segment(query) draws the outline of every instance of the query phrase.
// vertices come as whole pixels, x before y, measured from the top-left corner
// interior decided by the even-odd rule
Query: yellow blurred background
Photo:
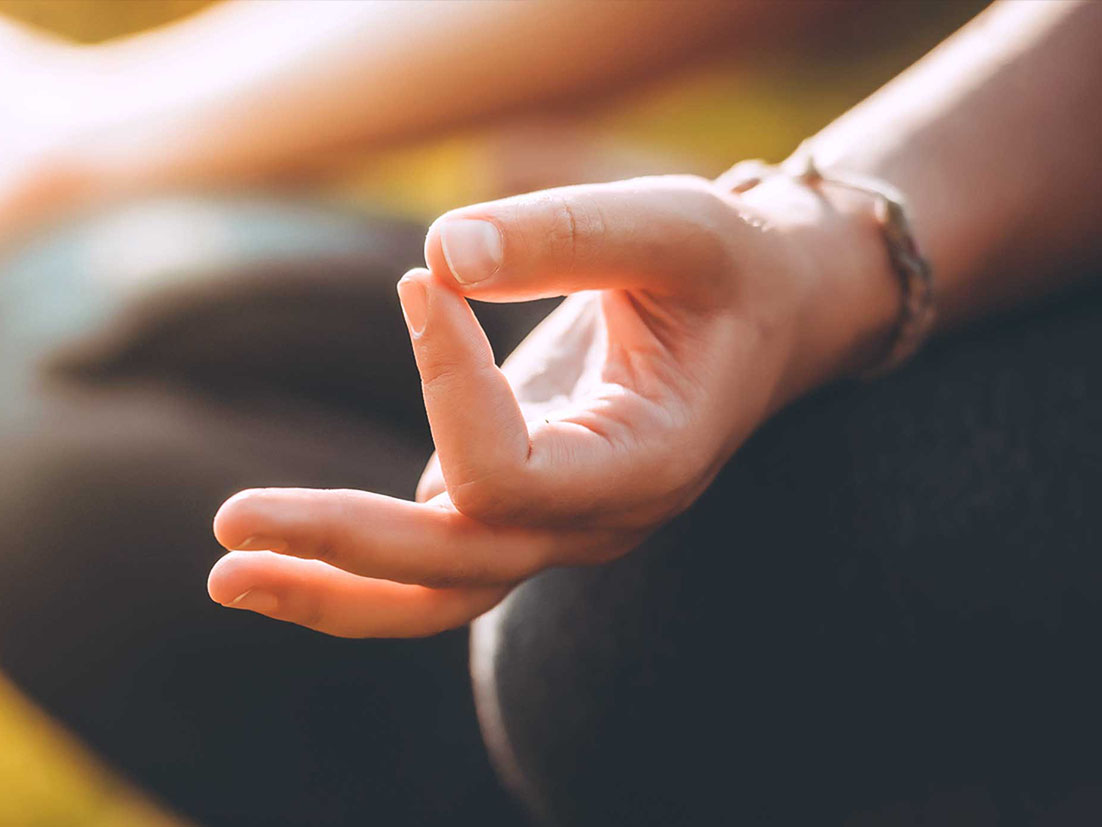
[[[568,118],[566,151],[591,155],[588,164],[570,158],[569,171],[547,174],[566,178],[582,176],[590,169],[631,174],[679,169],[714,175],[742,157],[777,158],[917,58],[984,5],[978,0],[950,2],[882,4],[870,24],[838,32],[832,48],[825,52],[800,45],[767,54],[754,50],[699,66]],[[0,678],[0,825],[134,825],[177,824],[98,760]],[[471,130],[357,158],[345,173],[325,185],[330,196],[355,203],[369,203],[425,222],[451,206],[499,195],[502,191],[559,182],[511,177],[500,168],[502,155],[513,158],[512,168],[552,168],[563,159],[563,142],[555,149],[540,145],[541,125],[523,121],[493,129]],[[163,24],[208,5],[206,0],[0,0],[0,13],[82,42],[94,42]]]

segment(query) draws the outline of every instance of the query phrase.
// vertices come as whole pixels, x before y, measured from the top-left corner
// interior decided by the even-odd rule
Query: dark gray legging
[[[795,406],[755,435],[696,506],[633,555],[602,569],[552,571],[526,584],[477,628],[477,696],[496,761],[533,810],[557,825],[1075,825],[1102,821],[1102,671],[1095,667],[1102,616],[1102,363],[1102,299],[1083,293],[1021,319],[1001,322],[931,348],[910,367],[875,385],[837,387]],[[72,225],[13,254],[0,280],[0,668],[113,763],[173,806],[207,824],[517,825],[523,819],[494,781],[476,729],[462,631],[425,641],[342,641],[218,607],[205,598],[205,573],[219,553],[208,526],[219,501],[239,488],[258,485],[352,486],[408,496],[431,448],[393,283],[420,255],[421,228],[319,208],[270,203],[163,201],[139,204]],[[480,309],[500,354],[547,306]]]

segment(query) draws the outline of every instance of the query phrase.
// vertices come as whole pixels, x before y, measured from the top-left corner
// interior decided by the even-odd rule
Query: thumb
[[[646,289],[654,293],[708,297],[714,285],[712,280],[725,270],[745,228],[727,195],[707,180],[690,176],[661,176],[606,184],[566,187],[475,205],[450,212],[435,221],[427,233],[425,255],[431,270],[474,299],[493,301],[515,301],[562,295],[589,289]]]

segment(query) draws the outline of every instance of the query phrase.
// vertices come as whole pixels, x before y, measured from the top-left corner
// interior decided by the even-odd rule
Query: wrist
[[[819,377],[821,383],[859,375],[881,362],[889,351],[899,323],[902,295],[899,277],[893,268],[882,225],[876,215],[874,198],[868,194],[825,184],[816,188],[825,205],[823,220],[817,230],[822,235],[819,272],[811,310],[819,319],[823,331],[817,347],[825,356]]]
[[[887,352],[899,318],[901,294],[898,278],[893,270],[882,229],[875,214],[875,200],[869,195],[826,184],[814,188],[790,175],[774,175],[739,197],[752,209],[762,213],[784,245],[793,274],[789,319],[792,330],[790,354],[779,392],[778,407],[818,387],[844,377],[855,375],[877,362]]]

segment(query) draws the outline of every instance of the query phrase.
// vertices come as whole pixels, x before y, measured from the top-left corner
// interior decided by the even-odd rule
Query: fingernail
[[[262,550],[281,551],[285,550],[285,542],[272,538],[267,538],[260,536],[251,536],[233,546],[233,550]]]
[[[445,259],[455,279],[462,284],[473,284],[487,279],[497,271],[502,262],[502,240],[498,228],[490,222],[478,220],[458,219],[445,222],[441,229],[441,242]]]
[[[278,600],[273,594],[255,589],[251,589],[243,593],[228,603],[223,605],[229,608],[242,609],[263,613],[273,613],[278,606]]]
[[[413,335],[418,336],[423,332],[427,318],[427,289],[420,279],[405,277],[398,282],[397,288],[402,308],[408,327]]]

